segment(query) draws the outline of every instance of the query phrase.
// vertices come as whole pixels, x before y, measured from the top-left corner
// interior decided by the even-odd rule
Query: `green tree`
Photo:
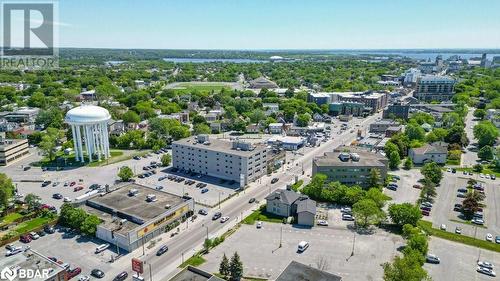
[[[414,257],[405,256],[401,257],[397,255],[392,263],[384,263],[383,265],[384,273],[383,277],[384,281],[403,281],[401,280],[410,281],[418,281],[427,280],[428,276],[427,273],[421,266],[418,259]]]
[[[82,209],[78,208],[74,208],[70,213],[69,215],[69,219],[68,223],[71,228],[75,229],[80,230],[80,228],[87,217],[89,215]]]
[[[0,173],[0,212],[4,210],[8,205],[9,200],[14,194],[15,187],[14,186],[11,179],[5,174],[4,173]]]
[[[90,236],[95,236],[96,231],[97,227],[101,222],[101,220],[95,215],[87,215],[80,227],[80,231],[84,234]]]
[[[428,243],[427,238],[425,235],[421,234],[417,234],[415,235],[411,235],[407,242],[407,246],[408,248],[416,250],[422,254],[420,255],[426,255],[428,250]]]
[[[48,127],[57,128],[57,129],[61,129],[64,123],[63,124],[63,119],[64,119],[62,111],[57,107],[52,107],[48,109],[40,111],[35,120],[35,124],[40,127],[44,129]]]
[[[382,181],[379,169],[376,169],[374,168],[370,170],[370,174],[367,182],[368,186],[369,187],[380,188],[381,186]]]
[[[166,153],[162,155],[161,160],[162,166],[168,167],[171,163],[172,157],[170,154]]]
[[[391,219],[395,224],[401,227],[407,224],[414,226],[416,226],[417,222],[423,217],[419,208],[409,203],[403,203],[401,204],[391,204],[389,207],[388,212]]]
[[[462,203],[462,211],[464,215],[467,219],[471,219],[475,213],[479,210],[481,201],[484,200],[484,196],[476,190],[468,191]]]
[[[480,164],[475,164],[473,167],[473,171],[478,172],[476,173],[481,173],[483,170],[483,166]]]
[[[202,134],[210,134],[211,132],[211,130],[209,126],[205,124],[201,123],[203,124],[198,124],[194,125],[193,132],[195,135]]]
[[[122,119],[125,124],[130,124],[134,123],[136,124],[140,122],[141,121],[140,117],[135,111],[129,110],[122,115]]]
[[[407,157],[404,162],[403,165],[404,165],[404,169],[409,170],[413,167],[413,161],[411,157]]]
[[[495,153],[494,149],[490,146],[488,145],[484,145],[478,152],[478,157],[483,160],[492,160],[494,157],[494,153]]]
[[[235,252],[231,259],[230,266],[230,276],[229,280],[232,281],[239,281],[243,276],[243,265],[237,252]]]
[[[385,205],[386,201],[390,200],[391,198],[383,193],[379,188],[370,188],[365,194],[364,199],[370,199],[375,202],[378,207],[378,208],[382,209]]]
[[[483,121],[478,124],[479,125],[474,126],[473,131],[474,136],[477,140],[478,138],[478,143],[479,147],[482,147],[486,145],[493,146],[494,146],[495,143],[499,135],[499,131],[492,122],[488,121]]]
[[[300,127],[306,127],[309,123],[311,119],[311,115],[307,113],[305,113],[297,116],[296,125]]]
[[[431,199],[437,195],[435,183],[430,180],[431,179],[425,178],[424,179],[424,183],[421,192],[421,196],[423,199],[424,197],[426,201],[431,201]]]
[[[473,114],[473,116],[481,120],[483,120],[486,115],[486,111],[483,109],[476,109]]]
[[[207,238],[207,239],[204,240],[204,242],[203,246],[206,253],[208,253],[210,249],[214,244],[212,240]]]
[[[226,277],[230,275],[230,266],[229,261],[227,257],[224,252],[222,259],[222,260],[219,267],[219,272],[222,276]]]
[[[39,196],[30,193],[26,195],[24,200],[27,205],[28,205],[28,209],[31,211],[38,209],[41,205],[41,199]]]
[[[127,166],[122,166],[119,171],[118,173],[118,177],[119,177],[121,181],[126,182],[130,180],[133,176],[133,172],[131,168]]]
[[[41,142],[39,144],[40,149],[47,155],[49,156],[49,160],[53,161],[54,157],[54,150],[63,134],[62,131],[59,130],[55,128],[47,128],[46,132],[43,134]]]
[[[401,162],[401,160],[398,152],[393,150],[389,156],[389,165],[390,169],[397,169]]]
[[[425,177],[431,180],[434,184],[438,185],[443,177],[441,168],[436,163],[432,161],[432,162],[427,163],[423,166],[421,170],[421,174]]]
[[[415,140],[423,141],[425,138],[425,133],[424,129],[417,124],[408,124],[405,130],[405,133],[408,137],[410,141]]]
[[[385,218],[385,214],[377,205],[373,200],[369,199],[363,199],[358,202],[354,204],[352,209],[358,225],[362,227],[367,227],[373,224],[378,224],[381,220]]]

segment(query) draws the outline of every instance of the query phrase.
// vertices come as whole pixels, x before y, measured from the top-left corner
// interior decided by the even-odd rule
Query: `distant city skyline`
[[[385,49],[500,49],[500,18],[494,11],[500,10],[500,1],[490,0],[478,1],[452,0],[392,1],[388,0],[332,1],[278,0],[274,1],[256,0],[214,0],[210,1],[192,0],[181,1],[161,0],[140,1],[136,0],[110,1],[84,0],[59,1],[59,36],[59,47],[92,48],[183,49],[237,49],[242,50],[305,49],[358,49],[362,50]]]

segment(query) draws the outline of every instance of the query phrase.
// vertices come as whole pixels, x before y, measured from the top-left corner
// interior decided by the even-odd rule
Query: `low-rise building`
[[[299,225],[313,226],[315,222],[316,208],[316,202],[305,195],[303,195],[291,190],[284,190],[280,189],[280,190],[275,191],[266,197],[266,211],[269,213],[286,218],[291,217],[296,217]]]
[[[312,168],[312,174],[313,176],[319,173],[327,175],[328,181],[337,181],[343,184],[350,185],[359,185],[363,187],[367,187],[371,169],[378,169],[381,177],[381,185],[387,174],[388,162],[387,158],[380,154],[369,152],[364,150],[351,147],[341,147],[331,152],[327,152],[322,156],[317,157],[313,159]]]
[[[0,137],[0,166],[6,166],[29,155],[28,143],[27,139],[4,139]]]
[[[422,164],[433,161],[439,164],[445,164],[446,162],[448,152],[446,146],[443,145],[425,144],[421,147],[417,148],[410,148],[408,152],[408,156],[412,159],[414,164]]]
[[[68,280],[67,272],[63,266],[27,246],[19,245],[15,245],[19,247],[24,248],[23,252],[13,255],[0,258],[0,267],[2,270],[1,280],[18,281],[24,280],[41,281],[64,281]],[[8,275],[7,269],[11,269],[12,274]]]
[[[383,118],[388,119],[399,118],[404,120],[408,120],[409,115],[410,105],[408,104],[399,103],[395,103],[393,104],[388,106],[383,112]]]
[[[343,277],[312,267],[313,266],[303,264],[293,260],[288,265],[280,274],[275,281],[293,281],[297,280],[310,281],[341,281]]]
[[[10,122],[23,123],[33,124],[40,110],[39,108],[22,107],[18,109],[5,115],[5,119]]]
[[[272,134],[282,134],[284,129],[284,124],[282,123],[270,123],[268,127],[269,129],[269,133]]]
[[[239,140],[235,140],[231,142],[218,139],[209,139],[208,135],[198,135],[198,136],[183,139],[173,142],[172,149],[173,167],[182,170],[215,177],[240,183],[240,187],[244,187],[249,183],[259,178],[266,172],[267,166],[267,150],[266,146],[259,144],[255,145],[245,142]]]
[[[302,147],[303,147],[306,141],[305,138],[301,137],[285,136],[276,136],[269,139],[268,139],[267,143],[277,148],[282,148],[285,150],[297,150]]]
[[[376,121],[370,124],[369,128],[369,132],[374,133],[378,133],[385,134],[386,130],[391,127],[397,126],[400,124],[399,123],[391,119],[381,119],[383,120]]]
[[[274,89],[278,88],[278,85],[274,82],[264,77],[259,77],[249,82],[249,87],[253,89],[264,89],[262,88],[270,89]]]

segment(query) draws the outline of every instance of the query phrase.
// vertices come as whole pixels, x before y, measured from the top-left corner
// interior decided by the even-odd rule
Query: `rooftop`
[[[72,124],[91,124],[97,122],[101,122],[106,121],[111,119],[111,116],[107,109],[97,106],[84,104],[86,105],[81,105],[70,110],[66,113],[65,122]]]
[[[211,138],[207,144],[197,142],[196,138],[190,137],[191,138],[186,138],[173,142],[173,145],[181,145],[193,147],[198,147],[198,148],[210,151],[226,153],[241,156],[250,156],[255,154],[259,150],[265,149],[267,146],[260,144],[253,144],[254,150],[243,150],[233,149],[233,143],[229,141],[222,140],[214,138]]]
[[[284,270],[277,278],[276,281],[293,281],[291,280],[298,281],[341,281],[342,278],[340,276],[321,270],[303,264],[295,261],[291,261],[290,263]]]
[[[314,158],[313,162],[318,166],[358,166],[385,167],[387,162],[386,158],[380,154],[375,153],[358,149],[351,147],[347,147],[343,148],[350,151],[348,152],[337,151],[331,152],[327,152],[322,156]],[[343,161],[338,157],[343,153],[351,153],[349,152],[358,154],[359,158],[356,162],[351,157],[347,161]]]
[[[447,147],[438,145],[434,145],[426,144],[421,147],[417,148],[410,148],[417,154],[428,154],[443,153],[447,153]]]
[[[169,280],[170,281],[223,281],[223,279],[213,275],[212,274],[191,266],[188,266]]]
[[[39,270],[46,269],[50,271],[49,276],[53,276],[64,270],[64,268],[58,264],[52,261],[34,250],[29,249],[24,252],[14,255],[0,259],[0,268],[4,269],[8,267],[12,269],[16,268],[31,269],[41,269]],[[47,280],[44,278],[31,278],[30,280],[36,281],[41,280]],[[21,280],[16,277],[12,281]],[[20,244],[15,246],[21,246]]]

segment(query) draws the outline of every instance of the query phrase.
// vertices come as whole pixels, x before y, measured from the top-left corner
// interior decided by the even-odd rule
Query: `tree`
[[[97,227],[101,222],[101,221],[97,216],[92,214],[93,215],[87,215],[80,227],[80,231],[84,234],[90,236],[94,236],[96,232]]]
[[[384,274],[383,279],[386,281],[399,281],[403,280],[408,281],[418,281],[427,280],[427,273],[421,266],[419,261],[418,256],[412,255],[406,255],[402,257],[396,256],[393,263],[383,263]]]
[[[129,110],[123,114],[122,117],[123,122],[126,124],[136,123],[136,124],[140,122],[140,117],[135,111]]]
[[[473,171],[479,173],[481,173],[483,170],[483,166],[480,164],[475,164],[473,167]]]
[[[389,156],[389,165],[390,169],[397,169],[401,162],[401,160],[398,152],[393,150]]]
[[[242,278],[243,274],[243,265],[237,252],[235,252],[231,259],[230,266],[230,276],[229,280],[232,281],[238,281]]]
[[[167,153],[163,155],[162,154],[161,160],[162,166],[166,166],[165,167],[170,165],[172,158],[173,157],[169,154]]]
[[[370,199],[363,199],[358,202],[354,204],[352,209],[358,225],[362,227],[367,227],[373,224],[379,223],[385,216],[384,212],[380,209],[374,201]]]
[[[15,187],[14,186],[11,179],[5,174],[4,173],[0,173],[0,212],[4,210],[7,207],[9,200],[14,194]]]
[[[212,240],[207,238],[207,239],[204,240],[204,244],[203,245],[206,253],[208,253],[210,249],[213,245],[214,244]]]
[[[403,203],[401,204],[391,204],[388,209],[390,218],[395,224],[401,227],[407,224],[414,226],[416,226],[417,222],[423,217],[419,208],[409,203]]]
[[[311,119],[311,115],[307,113],[305,113],[297,116],[296,125],[300,127],[306,127],[309,123]]]
[[[473,116],[481,120],[483,120],[486,115],[486,111],[483,109],[476,109],[473,114]]]
[[[499,135],[499,131],[492,122],[488,121],[483,121],[478,124],[479,125],[474,126],[473,131],[474,137],[478,140],[478,144],[481,149],[484,145],[494,146],[495,142]]]
[[[421,170],[421,174],[425,177],[431,180],[434,184],[438,185],[443,177],[441,168],[436,163],[432,161],[432,162],[427,163],[423,166]]]
[[[56,128],[58,129],[62,128],[63,124],[63,119],[64,119],[62,111],[57,107],[52,107],[48,109],[40,111],[35,120],[35,124],[40,127],[44,129],[48,127]]]
[[[462,212],[467,219],[471,219],[475,213],[479,210],[481,201],[484,200],[484,196],[482,194],[475,190],[471,191],[470,191],[466,194],[465,198],[462,203]]]
[[[222,276],[226,277],[231,274],[229,261],[227,257],[224,252],[222,259],[222,260],[219,267],[219,272]]]
[[[430,179],[426,178],[424,178],[424,183],[421,192],[421,197],[425,198],[427,202],[428,201],[432,201],[430,200],[437,195],[436,189],[436,185]]]
[[[29,210],[31,211],[35,210],[39,208],[41,204],[41,199],[39,196],[29,193],[31,194],[27,194],[24,201],[28,206]]]
[[[488,145],[484,145],[478,152],[478,157],[483,160],[492,160],[494,157],[494,153],[495,153],[494,149],[490,146]]]
[[[409,170],[413,167],[413,161],[411,157],[407,157],[405,160],[403,166],[404,164],[404,169]]]
[[[386,201],[390,200],[391,198],[383,193],[379,188],[370,188],[365,194],[364,199],[370,199],[375,202],[378,207],[378,208],[382,209],[384,206]]]
[[[46,132],[43,134],[42,139],[39,145],[40,149],[47,155],[49,156],[49,160],[53,161],[54,155],[54,150],[59,140],[62,136],[63,132],[55,128],[47,128]]]
[[[127,166],[122,166],[119,171],[118,173],[118,177],[122,180],[120,181],[126,182],[130,180],[133,176],[133,172],[131,168]]]
[[[381,183],[382,182],[379,169],[376,169],[374,168],[370,170],[370,174],[367,182],[368,186],[369,187],[381,188]]]
[[[408,137],[410,141],[415,140],[423,141],[425,138],[425,133],[424,129],[417,124],[408,124],[405,130],[405,133]]]
[[[210,134],[211,132],[211,130],[209,126],[203,123],[199,124],[194,125],[193,132],[195,135],[202,134]]]
[[[415,235],[411,235],[407,242],[407,247],[411,249],[416,250],[422,254],[420,255],[426,255],[428,250],[428,243],[427,238],[425,235],[421,234],[417,234]]]

